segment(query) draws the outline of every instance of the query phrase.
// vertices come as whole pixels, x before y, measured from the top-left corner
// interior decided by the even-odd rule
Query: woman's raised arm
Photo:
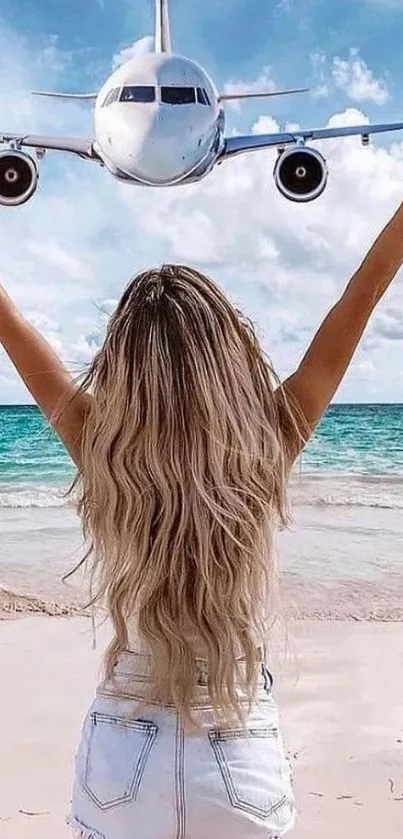
[[[307,426],[301,429],[306,440],[308,430],[313,431],[334,395],[346,371],[372,313],[403,263],[403,203],[389,223],[376,240],[359,268],[350,281],[342,296],[329,313],[321,325],[300,364],[296,372],[287,379],[278,391],[284,391],[299,408]]]
[[[86,415],[90,405],[91,397],[78,391],[73,379],[51,346],[30,322],[26,320],[7,294],[4,288],[0,284],[0,341],[33,397],[60,436],[76,464],[79,465],[81,436]]]

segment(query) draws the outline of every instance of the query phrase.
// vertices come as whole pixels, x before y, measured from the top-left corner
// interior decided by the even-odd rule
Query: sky
[[[119,184],[97,165],[57,153],[49,153],[40,164],[40,187],[31,201],[19,208],[0,208],[0,280],[29,319],[44,333],[75,375],[89,362],[102,339],[108,315],[130,277],[140,269],[167,261],[191,263],[215,278],[253,321],[280,377],[293,372],[326,312],[337,299],[374,239],[403,198],[403,134],[390,134],[363,149],[358,138],[321,143],[330,168],[328,188],[321,198],[307,205],[296,205],[281,198],[273,183],[274,150],[246,155],[217,168],[206,180],[194,185],[159,191]],[[309,86],[310,94],[227,107],[227,129],[230,134],[281,129],[289,125],[305,127],[402,119],[403,75],[401,48],[403,28],[403,0],[253,0],[204,0],[203,4],[171,0],[171,25],[174,50],[197,60],[207,69],[220,90],[297,86]],[[0,18],[0,132],[14,131],[93,136],[91,104],[42,100],[30,95],[32,89],[86,92],[99,89],[117,62],[138,39],[153,33],[153,0],[86,0],[84,8],[81,0],[2,0]],[[363,342],[336,397],[341,402],[403,402],[403,279],[399,276],[375,313]],[[5,354],[0,350],[0,404],[31,402]]]

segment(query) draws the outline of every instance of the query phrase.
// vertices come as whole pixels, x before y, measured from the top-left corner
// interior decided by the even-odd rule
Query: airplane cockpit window
[[[161,89],[161,102],[167,104],[175,105],[190,104],[194,104],[196,101],[196,92],[194,87],[186,87],[164,86]]]
[[[119,99],[120,89],[121,88],[116,88],[112,91],[112,95],[108,103],[109,104],[110,104],[118,100]]]
[[[109,91],[102,105],[102,107],[108,106],[109,105],[113,102],[117,100],[120,90],[120,88],[114,88]]]
[[[210,101],[206,90],[202,88],[198,87],[197,90],[197,102],[200,104],[209,106],[210,105]]]
[[[155,102],[156,97],[155,88],[151,86],[127,86],[122,89],[120,100],[122,102],[149,103]]]

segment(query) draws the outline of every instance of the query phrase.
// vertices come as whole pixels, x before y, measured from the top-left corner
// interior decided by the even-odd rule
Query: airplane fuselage
[[[121,182],[151,187],[168,187],[200,181],[218,164],[244,154],[278,148],[273,172],[274,184],[284,197],[294,202],[305,203],[319,198],[326,188],[329,170],[322,152],[308,144],[333,138],[360,136],[364,145],[368,145],[370,136],[392,131],[403,131],[403,122],[341,126],[327,126],[315,129],[292,129],[270,133],[251,132],[244,135],[226,136],[224,106],[230,100],[247,100],[307,92],[305,88],[218,92],[209,75],[194,61],[172,52],[168,0],[155,0],[155,31],[153,39],[147,38],[147,49],[139,48],[140,40],[133,45],[132,58],[113,72],[99,91],[76,93],[52,91],[34,91],[35,95],[71,100],[87,100],[95,103],[93,136],[87,137],[71,137],[8,132],[0,132],[0,206],[20,206],[34,195],[39,183],[39,161],[48,150],[65,152],[102,165]]]
[[[118,68],[107,80],[96,99],[94,116],[96,141],[95,148],[105,165],[115,177],[141,185],[166,186],[188,183],[198,180],[211,171],[223,149],[225,117],[216,88],[207,73],[195,61],[170,53],[151,53],[133,59]]]

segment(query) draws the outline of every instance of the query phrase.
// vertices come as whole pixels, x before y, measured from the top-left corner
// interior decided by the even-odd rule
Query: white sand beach
[[[301,621],[289,624],[292,659],[280,668],[275,655],[276,694],[281,706],[288,749],[294,757],[297,799],[301,813],[294,839],[337,839],[341,836],[371,839],[401,839],[403,822],[403,626],[399,623]],[[74,752],[82,719],[98,677],[101,654],[108,628],[98,631],[99,649],[92,651],[90,620],[83,618],[31,617],[0,622],[0,667],[2,675],[0,730],[0,839],[57,839],[70,835],[63,821],[69,798]]]
[[[279,553],[291,653],[285,661],[282,645],[274,649],[270,666],[276,677],[276,694],[282,710],[287,744],[294,763],[300,817],[294,839],[381,839],[401,839],[403,832],[403,571],[400,509],[301,506],[295,509],[292,528],[279,535]],[[92,697],[108,632],[105,626],[97,631],[97,651],[92,650],[91,620],[76,614],[87,596],[80,573],[63,586],[60,579],[82,556],[77,520],[70,509],[5,509],[0,510],[2,541],[0,593],[0,779],[0,839],[57,839],[70,836],[63,820],[69,800],[74,754],[82,719]]]

